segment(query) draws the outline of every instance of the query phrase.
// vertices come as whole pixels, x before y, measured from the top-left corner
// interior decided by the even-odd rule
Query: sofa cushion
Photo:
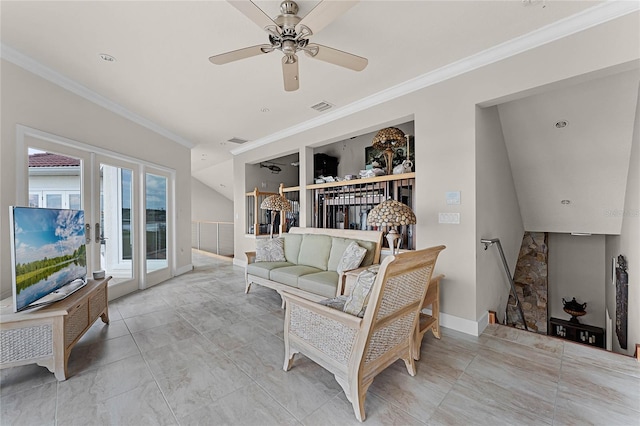
[[[293,266],[293,264],[288,262],[256,262],[254,263],[248,264],[246,269],[248,274],[254,275],[266,279],[270,279],[270,271],[274,269],[289,266]]]
[[[336,237],[332,237],[332,244],[329,258],[328,263],[328,270],[333,271],[337,271],[337,267],[344,253],[347,248],[354,240],[345,238]]]
[[[298,288],[319,295],[327,297],[333,297],[336,295],[339,276],[337,272],[333,271],[323,271],[319,272],[300,276],[298,280]]]
[[[331,248],[332,238],[326,235],[304,234],[300,248],[300,251],[298,259],[298,265],[304,265],[320,269],[321,270],[326,271]]]
[[[285,262],[286,260],[284,253],[284,241],[279,238],[274,239],[258,239],[256,242],[256,262]]]
[[[302,234],[293,234],[285,233],[281,236],[284,241],[284,251],[285,257],[287,261],[293,264],[297,264],[302,240],[303,236]]]
[[[344,252],[336,269],[337,274],[341,274],[345,271],[355,269],[359,267],[367,251],[364,247],[359,246],[358,242],[352,241]]]
[[[288,266],[275,269],[270,272],[270,279],[277,282],[294,287],[298,288],[298,278],[304,275],[316,273],[321,271],[320,269],[309,266],[303,265],[294,265],[292,266]]]

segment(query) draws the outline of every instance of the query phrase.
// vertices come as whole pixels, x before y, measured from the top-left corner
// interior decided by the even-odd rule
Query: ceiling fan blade
[[[357,71],[362,71],[367,66],[368,62],[367,58],[362,57],[325,46],[313,43],[310,43],[305,49],[305,53],[310,57]]]
[[[357,1],[322,1],[312,9],[295,27],[296,33],[300,34],[303,26],[311,30],[312,34],[316,34],[342,14],[359,2]]]
[[[298,57],[294,54],[290,56],[284,56],[282,60],[283,75],[284,83],[284,87],[285,91],[296,91],[299,87],[298,62]]]
[[[275,27],[274,29],[279,35],[281,31],[277,24],[256,5],[252,1],[248,0],[228,0],[228,2],[260,27],[260,28],[265,29],[269,27]]]
[[[220,65],[239,60],[244,59],[266,53],[269,53],[274,50],[272,46],[264,44],[240,49],[212,56],[209,59],[213,64]]]

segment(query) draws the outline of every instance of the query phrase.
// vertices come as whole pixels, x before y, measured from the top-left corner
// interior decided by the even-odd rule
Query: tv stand
[[[88,280],[87,284],[66,298],[41,308],[14,313],[12,297],[0,301],[0,345],[2,349],[0,356],[0,369],[34,363],[47,368],[61,381],[68,379],[67,366],[68,358],[74,346],[96,320],[100,317],[105,324],[109,324],[107,284],[111,277],[98,280]]]

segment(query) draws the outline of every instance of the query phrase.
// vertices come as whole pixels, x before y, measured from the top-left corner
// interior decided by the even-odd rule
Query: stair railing
[[[511,276],[501,243],[499,238],[494,238],[492,239],[481,239],[480,243],[484,244],[484,250],[486,251],[490,245],[496,244],[504,267],[505,272],[509,281],[511,290],[510,290],[513,294],[514,299],[523,323],[525,330],[529,331],[527,325],[520,301],[517,294],[514,282]],[[507,314],[505,311],[505,322]]]

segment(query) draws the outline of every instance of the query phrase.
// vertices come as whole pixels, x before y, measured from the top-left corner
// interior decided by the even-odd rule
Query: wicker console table
[[[0,369],[34,363],[48,368],[59,381],[67,379],[67,364],[72,348],[96,320],[99,316],[105,324],[109,324],[108,307],[107,284],[111,277],[99,280],[89,280],[87,285],[65,299],[41,308],[17,313],[13,312],[12,298],[0,301]]]

